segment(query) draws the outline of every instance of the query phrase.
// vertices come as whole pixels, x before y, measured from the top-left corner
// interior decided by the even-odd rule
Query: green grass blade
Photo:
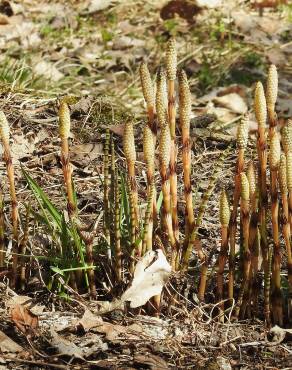
[[[35,182],[29,174],[25,171],[23,167],[21,167],[22,169],[23,174],[30,188],[34,194],[40,205],[46,210],[47,210],[53,221],[60,231],[62,230],[62,215],[52,203],[47,196],[40,186]]]

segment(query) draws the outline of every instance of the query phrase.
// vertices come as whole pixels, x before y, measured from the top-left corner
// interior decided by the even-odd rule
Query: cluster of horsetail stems
[[[103,198],[104,214],[103,232],[107,247],[107,255],[113,274],[113,281],[118,284],[123,281],[127,266],[131,277],[134,272],[136,261],[148,251],[160,247],[170,258],[173,271],[187,272],[193,250],[200,261],[200,278],[198,288],[198,299],[204,302],[207,287],[209,283],[211,259],[199,242],[199,231],[208,202],[215,188],[218,177],[230,151],[230,146],[225,149],[215,164],[215,168],[196,212],[193,203],[191,171],[192,156],[190,131],[191,115],[191,94],[186,72],[177,69],[177,57],[175,40],[171,37],[166,46],[165,68],[159,67],[154,83],[147,65],[143,60],[139,71],[147,118],[143,127],[143,150],[147,179],[146,206],[140,208],[137,181],[137,158],[133,122],[129,119],[124,123],[123,146],[127,169],[125,181],[116,162],[114,142],[108,129],[105,135],[103,173]],[[278,79],[276,67],[272,65],[269,69],[265,91],[261,82],[256,83],[254,97],[254,113],[258,124],[256,144],[257,158],[248,158],[249,114],[244,115],[237,127],[237,156],[234,179],[233,199],[229,206],[228,187],[221,191],[219,206],[219,219],[221,227],[221,242],[216,268],[218,320],[223,323],[227,312],[234,307],[233,315],[234,319],[250,317],[257,312],[261,288],[260,277],[263,270],[264,316],[268,326],[272,322],[283,326],[285,318],[285,309],[281,276],[281,269],[284,262],[281,249],[281,232],[284,240],[287,262],[290,306],[292,297],[292,262],[291,239],[292,215],[292,121],[288,120],[280,132],[275,107],[278,91]],[[97,293],[94,265],[95,257],[93,243],[97,225],[90,231],[80,223],[73,183],[69,141],[71,127],[69,103],[64,98],[59,105],[59,133],[61,141],[61,160],[67,199],[68,221],[84,243],[87,268],[84,274],[81,269],[71,273],[71,286],[76,289],[80,286],[82,274],[87,278],[90,296],[95,297]],[[11,219],[13,240],[11,287],[25,286],[25,266],[22,258],[18,262],[18,255],[24,255],[28,237],[30,206],[26,207],[26,219],[20,239],[14,169],[11,155],[9,126],[4,113],[0,111],[0,135],[3,147],[3,159],[6,166],[10,194],[12,215]],[[125,198],[122,185],[126,187],[130,219],[129,238],[130,250],[126,251],[121,231],[121,216]],[[179,231],[178,185],[177,166],[178,157],[182,163],[184,213],[184,230]],[[0,268],[5,268],[5,240],[4,203],[2,189],[0,189]],[[159,311],[161,297],[156,295],[151,301],[157,315]],[[158,152],[160,182],[156,176],[156,152]],[[161,190],[162,195],[161,212],[158,207],[157,190]],[[77,264],[83,258],[76,249]],[[176,103],[179,107],[176,121]],[[160,238],[159,229],[164,231]],[[176,84],[178,98],[176,102]]]
[[[244,154],[248,141],[248,117],[244,118],[238,128],[237,142],[238,152],[233,199],[233,207],[229,224],[229,278],[228,299],[234,298],[234,257],[237,227],[236,228],[237,210],[240,202],[240,221],[242,233],[240,240],[240,262],[242,266],[242,280],[235,308],[235,318],[251,316],[251,306],[256,313],[257,309],[259,288],[257,281],[259,269],[259,254],[261,253],[263,261],[262,265],[264,273],[264,311],[266,322],[270,325],[272,311],[272,319],[275,324],[283,325],[284,319],[284,301],[281,280],[281,266],[282,262],[280,242],[280,231],[282,222],[282,232],[286,248],[289,291],[291,301],[292,278],[291,273],[291,232],[289,198],[291,194],[288,183],[288,177],[292,175],[292,157],[291,153],[292,133],[290,120],[282,129],[282,146],[285,153],[281,153],[281,143],[275,106],[277,98],[278,84],[277,68],[273,65],[269,68],[267,79],[266,95],[261,81],[256,84],[254,105],[256,118],[258,125],[257,145],[258,161],[258,182],[252,159],[245,170]],[[226,259],[226,226],[229,214],[226,210],[229,204],[223,191],[220,202],[220,218],[222,230],[222,241],[218,264],[218,301],[225,297],[222,291],[222,273]],[[271,228],[273,247],[269,250],[268,243],[268,226],[269,203],[270,201]],[[280,220],[279,213],[280,199],[278,194],[281,194],[282,216]],[[269,164],[270,180],[268,188],[267,180],[267,170]],[[221,302],[219,315],[222,321],[222,308],[224,307]],[[267,141],[267,123],[269,124]]]

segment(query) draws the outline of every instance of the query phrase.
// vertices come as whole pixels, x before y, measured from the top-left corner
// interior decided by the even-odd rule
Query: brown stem
[[[170,182],[171,204],[171,209],[172,221],[174,236],[178,243],[179,230],[178,226],[177,203],[177,174],[176,174],[177,156],[176,131],[175,133],[176,125],[176,119],[175,114],[176,116],[175,101],[175,80],[168,80],[168,113],[169,123],[171,138],[170,165],[169,164]],[[177,258],[176,251],[173,257],[175,259]]]
[[[5,252],[5,245],[4,241],[5,235],[4,213],[4,205],[2,189],[0,186],[0,268],[1,270],[4,266]]]
[[[12,287],[15,287],[17,282],[18,255],[18,241],[19,237],[18,228],[18,205],[15,187],[15,181],[14,168],[10,151],[9,144],[5,142],[3,144],[4,148],[4,152],[3,157],[6,164],[7,173],[9,185],[10,194],[12,210],[12,218],[13,240],[13,245],[12,252],[13,250],[12,270],[13,274],[12,283]]]
[[[221,229],[221,247],[218,260],[217,286],[217,298],[219,302],[221,302],[219,305],[219,320],[220,322],[224,322],[224,310],[223,293],[223,289],[224,283],[223,276],[225,264],[227,260],[228,256],[228,227],[222,224]]]
[[[268,206],[267,185],[266,180],[267,162],[266,143],[266,139],[265,128],[259,125],[258,133],[258,137],[257,146],[259,162],[258,174],[259,192],[259,213],[260,235],[260,243],[262,254],[263,260],[264,276],[264,309],[266,322],[269,327],[270,321],[270,294],[269,290],[270,286],[269,267],[269,255],[267,237],[267,210]]]
[[[160,164],[160,170],[162,182],[163,204],[163,215],[165,226],[166,224],[169,239],[172,249],[172,255],[177,254],[177,245],[175,237],[172,223],[171,212],[171,207],[170,205],[171,201],[170,190],[169,177],[167,169],[164,165]],[[175,262],[176,262],[174,258],[172,258],[172,268],[175,269]]]
[[[229,299],[233,299],[234,293],[234,283],[235,261],[235,244],[236,240],[237,218],[238,208],[240,196],[240,174],[244,169],[244,150],[239,148],[237,163],[236,165],[235,184],[233,200],[233,205],[230,222],[230,245],[229,268],[229,276],[228,291],[228,295]]]
[[[271,196],[272,202],[271,206],[272,218],[272,229],[274,245],[274,254],[272,271],[273,285],[272,300],[273,310],[273,314],[274,322],[280,325],[284,324],[283,323],[283,312],[282,303],[281,280],[280,272],[281,268],[281,255],[280,251],[279,230],[278,218],[279,208],[278,198],[277,179],[277,170],[271,169]]]
[[[249,222],[250,224],[249,215],[249,201],[241,198],[241,216],[243,228],[243,279],[240,290],[238,300],[235,311],[235,317],[238,318],[243,302],[244,294],[249,283],[250,271],[251,259],[249,245]]]

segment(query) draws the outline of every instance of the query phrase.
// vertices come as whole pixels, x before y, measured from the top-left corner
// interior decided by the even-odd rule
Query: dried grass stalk
[[[5,163],[6,167],[9,186],[10,195],[12,212],[12,218],[13,246],[12,250],[13,252],[12,267],[13,275],[11,284],[14,288],[17,282],[17,278],[18,256],[17,257],[18,249],[18,241],[19,237],[18,226],[18,205],[15,187],[15,181],[14,166],[12,162],[12,158],[11,154],[9,141],[10,133],[9,125],[4,112],[0,111],[0,137],[2,141],[3,147],[3,159]]]

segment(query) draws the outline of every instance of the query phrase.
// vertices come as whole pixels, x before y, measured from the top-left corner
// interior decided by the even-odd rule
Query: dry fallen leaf
[[[231,121],[237,117],[237,114],[232,112],[231,110],[226,108],[220,107],[214,107],[214,105],[211,101],[207,106],[206,114],[215,114],[217,118],[217,120],[223,123],[227,123]]]
[[[71,158],[72,162],[76,162],[76,165],[81,166],[85,166],[89,164],[92,161],[99,157],[103,152],[103,144],[101,143],[84,143],[86,144],[75,145],[71,147]]]
[[[218,368],[220,370],[232,370],[232,368],[229,360],[226,358],[222,356],[218,356],[216,359],[216,364],[217,362]]]
[[[288,60],[285,54],[281,48],[277,46],[274,46],[265,53],[270,63],[273,64],[277,65],[277,67],[282,66],[288,63]]]
[[[142,47],[145,45],[145,41],[142,40],[137,38],[126,36],[122,36],[120,37],[115,39],[113,43],[112,48],[114,50],[123,50],[134,47]]]
[[[99,306],[99,314],[117,310],[123,310],[125,302],[130,302],[130,308],[136,308],[142,306],[148,302],[150,298],[161,293],[163,287],[167,281],[171,271],[171,267],[161,249],[154,251],[148,251],[138,262],[135,269],[133,281],[130,286],[123,294],[120,299],[111,302],[105,301],[98,302]]]
[[[134,362],[140,365],[144,365],[143,368],[144,368],[146,364],[147,368],[154,370],[165,370],[169,369],[169,366],[168,366],[166,361],[159,356],[155,355],[151,353],[147,353],[147,355],[139,354],[135,355],[134,358]]]
[[[151,298],[156,295],[160,294],[164,285],[168,279],[171,271],[171,267],[168,262],[165,256],[161,250],[147,252],[138,262],[135,269],[133,282],[130,287],[124,293],[121,298],[121,301],[129,301],[131,309],[142,306]]]
[[[107,322],[103,322],[101,323],[92,330],[99,333],[105,334],[105,338],[110,341],[112,341],[124,339],[128,339],[135,340],[140,339],[140,335],[143,331],[143,327],[138,324],[133,324],[128,326],[124,326]]]
[[[55,347],[60,355],[64,355],[82,359],[84,360],[84,357],[83,350],[70,341],[66,339],[65,339],[56,333],[52,326],[50,331],[51,337],[51,343],[53,347]]]
[[[123,136],[124,130],[124,124],[120,124],[116,125],[103,126],[101,127],[106,128],[108,129],[115,134],[121,136]]]
[[[5,25],[9,24],[9,19],[5,14],[1,14],[0,12],[0,25]]]
[[[28,157],[34,152],[35,148],[34,142],[30,140],[22,134],[18,134],[20,135],[14,135],[13,138],[13,142],[11,146],[11,150],[13,159],[18,159],[18,160],[23,158]]]
[[[4,353],[17,353],[23,351],[23,348],[20,346],[6,335],[6,334],[1,331],[0,332],[0,351]]]
[[[92,13],[97,12],[103,10],[107,8],[111,5],[112,1],[113,0],[91,0],[88,7],[88,13]]]
[[[6,302],[6,307],[11,309],[15,307],[17,305],[21,305],[27,308],[35,315],[39,315],[43,312],[45,307],[44,305],[34,304],[32,306],[32,298],[28,296],[18,295],[16,295],[14,296]]]
[[[60,80],[60,79],[64,77],[64,74],[59,71],[53,64],[47,61],[41,60],[34,65],[33,68],[34,73],[39,76],[42,76],[47,79],[56,82]]]
[[[87,310],[85,310],[85,311],[82,318],[81,319],[77,321],[76,326],[81,326],[85,332],[86,332],[93,328],[102,324],[103,322],[102,318],[100,316],[94,315],[91,311]]]
[[[292,337],[292,329],[284,329],[276,325],[270,329],[270,333],[272,336],[272,341],[269,343],[275,344],[275,343],[279,344],[284,341],[286,337]]]
[[[12,320],[20,331],[25,335],[31,337],[35,335],[36,330],[38,326],[38,317],[35,315],[28,309],[22,305],[15,305],[11,310],[11,318]]]
[[[230,110],[235,113],[242,114],[246,113],[248,108],[247,105],[243,99],[239,94],[234,93],[230,93],[223,96],[217,96],[217,97],[213,99],[214,103],[215,103]]]
[[[222,4],[222,0],[195,0],[195,4],[199,6],[199,7],[214,8],[220,7]]]

